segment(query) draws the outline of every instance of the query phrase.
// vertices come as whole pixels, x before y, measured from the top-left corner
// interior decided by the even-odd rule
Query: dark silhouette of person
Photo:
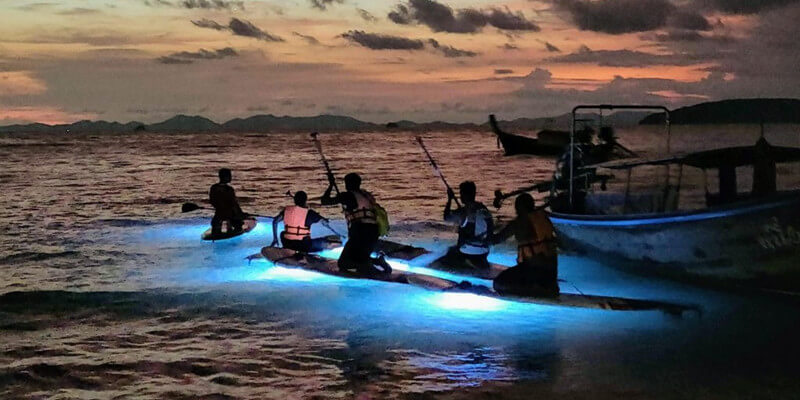
[[[515,204],[517,217],[492,237],[492,243],[498,243],[506,240],[513,235],[516,239],[518,248],[517,265],[504,271],[494,279],[493,287],[497,293],[506,294],[545,297],[554,297],[559,295],[557,247],[553,225],[544,211],[535,207],[535,202],[532,196],[526,192],[517,197]]]
[[[333,198],[331,194],[335,183],[335,178],[332,173],[328,173],[329,186],[321,198],[321,204],[326,205],[342,204],[348,225],[348,239],[338,261],[338,266],[341,271],[356,270],[360,275],[373,277],[386,276],[391,272],[391,268],[382,255],[376,259],[371,257],[378,243],[379,233],[375,209],[376,201],[372,194],[361,189],[361,177],[356,173],[349,173],[344,177],[346,191],[338,194]],[[375,267],[380,265],[380,269]]]
[[[217,234],[221,233],[224,221],[229,224],[229,229],[236,231],[241,231],[246,214],[241,210],[233,188],[229,184],[232,180],[232,174],[230,169],[226,168],[221,168],[218,173],[219,177],[219,182],[211,186],[209,193],[209,198],[211,205],[215,208],[215,213],[211,223],[212,227],[212,233]]]
[[[490,249],[490,236],[493,230],[493,222],[491,214],[485,205],[476,201],[476,184],[471,181],[464,181],[459,186],[459,190],[462,206],[456,210],[452,210],[452,203],[456,195],[448,189],[448,199],[444,211],[444,221],[458,224],[458,239],[457,244],[449,249],[446,255],[436,261],[450,268],[457,269],[469,269],[488,270],[490,265],[487,259]]]
[[[278,242],[278,225],[282,220],[284,223],[284,230],[280,233],[281,242],[284,248],[290,249],[304,253],[319,251],[323,250],[328,242],[325,238],[311,238],[311,225],[321,222],[327,226],[328,220],[315,211],[307,207],[307,194],[303,191],[296,191],[293,197],[294,205],[285,207],[273,220],[273,242],[269,245],[272,247],[276,246]]]

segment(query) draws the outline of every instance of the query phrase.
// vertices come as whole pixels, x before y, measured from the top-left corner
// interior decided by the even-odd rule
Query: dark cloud
[[[77,7],[79,8],[74,8],[58,12],[59,15],[73,16],[90,15],[102,14],[102,11],[96,9]]]
[[[548,42],[544,42],[546,49],[549,52],[561,52],[561,50],[559,48],[552,44]]]
[[[310,0],[312,7],[322,10],[326,10],[328,6],[332,5],[333,3],[337,3],[341,4],[345,1],[343,0]]]
[[[511,69],[495,69],[494,72],[494,74],[498,75],[502,75],[513,74],[514,71]]]
[[[230,47],[210,51],[209,50],[201,49],[196,52],[191,52],[185,51],[173,53],[169,55],[157,58],[157,61],[164,64],[189,64],[194,62],[194,60],[208,60],[219,59],[238,56],[236,50]]]
[[[798,3],[798,0],[702,0],[699,2],[705,5],[705,6],[714,10],[732,14],[753,14],[768,10],[786,6],[791,4]]]
[[[702,15],[696,12],[682,11],[677,11],[670,16],[669,21],[669,25],[675,28],[697,31],[710,31],[712,27],[708,20]]]
[[[244,10],[244,5],[243,1],[234,1],[212,0],[183,0],[178,4],[182,7],[190,9],[213,9],[220,10],[224,9],[226,10],[237,9]]]
[[[442,53],[446,57],[452,58],[465,57],[474,57],[478,55],[478,53],[472,51],[466,50],[458,49],[452,46],[447,45],[443,45],[434,39],[428,39],[428,44],[434,49]]]
[[[575,24],[582,30],[594,31],[612,34],[618,34],[648,31],[664,27],[667,23],[668,19],[676,8],[669,0],[600,0],[596,1],[582,0],[556,0],[555,3],[558,8],[568,13]]]
[[[222,25],[212,20],[207,19],[203,19],[195,21],[191,21],[194,25],[203,28],[213,29],[220,31],[225,30],[229,31],[235,35],[254,38],[261,40],[272,42],[284,42],[285,40],[278,36],[269,33],[260,29],[248,21],[236,18],[232,18],[227,26]]]
[[[366,10],[357,7],[357,11],[362,19],[368,22],[375,22],[379,19]]]
[[[308,43],[308,44],[315,45],[319,45],[321,44],[318,39],[314,37],[309,35],[305,35],[297,32],[292,32],[292,34],[302,39]]]
[[[714,43],[719,45],[732,44],[737,40],[731,36],[723,35],[713,35],[701,34],[700,32],[692,30],[670,30],[664,33],[648,34],[642,34],[641,39],[665,43],[666,42],[701,42]]]
[[[422,40],[412,39],[396,36],[378,34],[355,30],[351,30],[341,35],[343,38],[367,48],[375,50],[420,50],[424,49],[425,44]]]
[[[406,25],[414,23],[425,25],[435,32],[466,33],[476,33],[488,25],[502,30],[523,31],[539,31],[540,29],[536,24],[529,20],[521,13],[516,13],[506,9],[493,8],[488,10],[481,10],[470,8],[462,9],[455,11],[447,5],[439,3],[433,0],[410,0],[405,4],[400,4],[388,14],[388,18],[395,23]]]
[[[672,65],[681,66],[692,65],[710,62],[712,58],[705,58],[682,55],[678,56],[673,54],[665,55],[648,53],[624,49],[622,50],[593,50],[583,45],[577,52],[550,58],[545,61],[561,63],[588,63],[612,67],[643,67],[655,65]]]
[[[271,42],[284,42],[283,38],[271,34],[262,30],[254,25],[249,21],[233,18],[230,20],[229,27],[234,35],[249,37]]]
[[[206,19],[202,19],[194,21],[196,20],[191,21],[194,25],[203,28],[218,30],[228,30],[229,28],[216,22],[212,20]]]
[[[459,49],[452,46],[442,44],[432,38],[427,40],[413,39],[402,37],[372,33],[368,33],[363,31],[351,30],[340,36],[352,42],[373,50],[423,50],[428,46],[435,51],[449,58],[468,57],[473,57],[479,54],[472,51]]]

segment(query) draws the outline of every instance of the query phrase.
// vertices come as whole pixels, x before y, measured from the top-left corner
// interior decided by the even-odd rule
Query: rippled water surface
[[[270,220],[262,218],[256,231],[234,240],[206,244],[198,239],[208,222],[208,211],[180,214],[181,202],[203,202],[220,166],[233,168],[235,187],[246,211],[273,215],[287,201],[286,190],[306,190],[315,198],[325,189],[324,172],[306,134],[242,135],[146,135],[120,136],[0,136],[0,380],[1,398],[305,399],[472,398],[798,398],[800,316],[797,299],[749,293],[722,292],[626,274],[587,259],[561,256],[562,291],[656,299],[701,305],[704,313],[677,318],[656,312],[614,312],[513,303],[462,294],[429,292],[409,286],[335,278],[244,260],[271,240]],[[325,150],[338,173],[356,170],[393,217],[393,238],[442,251],[453,237],[452,229],[439,222],[445,193],[410,134],[323,134]],[[482,200],[490,204],[494,188],[510,189],[550,177],[554,160],[531,157],[504,158],[488,133],[430,133],[425,140],[453,185],[468,178],[477,182]],[[711,127],[677,129],[675,147],[679,150],[754,143],[758,128]],[[664,141],[651,131],[622,132],[622,141],[638,151],[656,152]],[[767,136],[774,144],[800,145],[798,127],[771,127]],[[686,202],[702,194],[701,174],[685,173]],[[492,260],[506,264],[514,262],[511,245],[495,247]],[[781,184],[798,184],[798,168],[781,167]],[[344,227],[336,207],[322,210]],[[634,176],[634,184],[648,185],[649,178]],[[507,218],[512,208],[506,205],[498,214]]]

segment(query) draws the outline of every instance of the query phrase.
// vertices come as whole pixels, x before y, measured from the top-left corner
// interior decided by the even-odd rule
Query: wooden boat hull
[[[694,212],[678,212],[654,215],[624,216],[592,216],[551,213],[551,218],[559,238],[560,245],[564,250],[582,253],[609,261],[614,265],[632,266],[631,270],[644,274],[655,274],[689,278],[693,281],[719,282],[800,293],[800,190],[757,201],[741,202]]]

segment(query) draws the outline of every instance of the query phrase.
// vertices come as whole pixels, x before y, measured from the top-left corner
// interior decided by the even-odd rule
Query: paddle
[[[423,150],[427,157],[429,162],[433,168],[435,173],[441,180],[445,186],[449,193],[454,193],[436,162],[426,147],[421,137],[417,135],[416,139],[419,144]],[[462,207],[457,197],[453,197],[454,200],[457,206],[460,208]]]
[[[214,209],[212,208],[200,206],[194,203],[188,202],[187,203],[183,203],[181,208],[181,212],[184,213],[190,212],[198,210],[209,210],[213,211]],[[246,213],[246,215],[254,217],[270,218],[273,216],[262,215],[258,214]]]
[[[332,177],[333,173],[327,159],[324,154],[321,143],[318,137],[318,132],[312,132],[311,135],[313,141],[316,149],[321,158],[323,165],[326,170],[327,174]],[[340,192],[336,183],[335,178],[330,181],[334,189],[338,196]],[[344,205],[341,206],[344,207]]]

